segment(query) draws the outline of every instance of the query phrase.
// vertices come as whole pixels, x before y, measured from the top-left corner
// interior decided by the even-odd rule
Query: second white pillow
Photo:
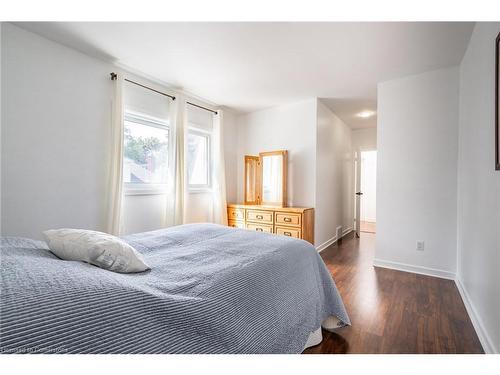
[[[50,230],[43,232],[50,250],[58,257],[65,260],[70,260],[83,261],[114,272],[127,273],[141,272],[151,269],[145,262],[143,256],[127,243],[117,237],[101,232],[86,230],[62,228],[64,229]]]

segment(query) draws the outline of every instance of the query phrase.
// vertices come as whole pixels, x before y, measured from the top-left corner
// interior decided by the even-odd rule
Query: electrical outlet
[[[416,244],[416,250],[419,251],[424,251],[425,245],[424,241],[417,241]]]
[[[338,240],[342,239],[343,233],[343,228],[342,226],[338,226],[336,229],[336,237]]]

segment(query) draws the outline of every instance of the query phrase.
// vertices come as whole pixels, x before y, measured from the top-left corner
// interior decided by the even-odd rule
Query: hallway
[[[360,224],[360,232],[371,233],[376,233],[376,223],[374,222],[361,221]]]
[[[352,232],[337,244],[333,244],[320,254],[333,276],[351,319],[352,326],[340,329],[335,334],[323,330],[324,339],[321,344],[308,349],[303,353],[483,353],[481,345],[469,318],[454,281],[381,268],[372,267],[375,247],[375,235],[370,233],[362,233],[360,239],[355,239]]]

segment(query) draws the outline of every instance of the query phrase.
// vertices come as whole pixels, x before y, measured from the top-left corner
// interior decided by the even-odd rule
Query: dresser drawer
[[[228,220],[245,220],[245,209],[229,207],[227,212],[228,214]]]
[[[273,233],[273,226],[271,225],[259,224],[251,223],[247,223],[246,225],[246,229],[262,232],[271,233]]]
[[[265,211],[251,210],[247,210],[246,213],[246,220],[249,221],[262,223],[273,224],[274,220],[273,215],[273,211]]]
[[[276,226],[275,231],[276,234],[281,235],[297,238],[302,238],[301,234],[301,230],[297,228],[285,227]]]
[[[275,221],[276,225],[280,225],[301,226],[301,214],[294,213],[280,212],[276,212],[275,215]]]
[[[230,220],[228,220],[228,226],[232,227],[245,229],[245,225],[244,221]]]

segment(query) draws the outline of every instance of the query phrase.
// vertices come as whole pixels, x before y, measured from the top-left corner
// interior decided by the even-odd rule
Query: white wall
[[[368,128],[364,129],[352,129],[352,146],[353,150],[359,149],[363,151],[377,150],[377,128]]]
[[[296,103],[272,108],[238,116],[238,148],[237,167],[238,171],[237,186],[237,197],[239,202],[243,202],[244,155],[256,155],[260,152],[278,150],[288,150],[288,206],[308,206],[313,207],[315,202],[316,124],[316,97]]]
[[[378,116],[377,145],[378,149],[376,262],[387,265],[412,264],[411,270],[436,273],[453,278],[456,270],[457,173],[458,105],[458,67],[453,67],[381,83],[378,86]],[[417,240],[425,241],[425,251],[415,251]]]
[[[150,195],[125,195],[123,201],[123,219],[122,235],[160,229],[165,221],[166,211],[166,194],[152,194]]]
[[[106,165],[110,131],[111,85],[109,74],[111,67],[107,64],[8,24],[4,24],[2,35],[2,192],[2,234],[40,238],[43,230],[60,227],[71,227],[104,230],[105,218],[105,184],[107,176]]]
[[[3,76],[7,77],[2,83],[4,113],[2,129],[5,136],[2,140],[2,234],[40,238],[43,230],[61,227],[73,227],[105,231],[106,216],[106,192],[110,126],[111,91],[112,85],[108,75],[114,69],[111,65],[26,31],[10,24],[5,24],[3,51]],[[165,195],[125,195],[124,200],[124,234],[132,233],[160,228],[165,212]]]
[[[224,110],[224,132],[223,136],[224,146],[224,155],[226,167],[225,169],[226,173],[226,192],[227,202],[234,203],[238,201],[238,162],[239,158],[238,145],[238,132],[237,115],[229,110]]]
[[[353,223],[352,195],[353,191],[352,157],[351,146],[351,129],[318,99],[317,108],[316,166],[316,188],[315,211],[315,244],[320,250],[326,247],[336,239],[336,228],[341,225],[345,231],[352,227]]]
[[[485,350],[498,353],[500,349],[500,183],[500,171],[494,171],[494,87],[495,39],[500,30],[500,23],[477,23],[460,67],[460,118],[459,141],[458,182],[458,265],[457,280],[462,289],[470,314]]]
[[[112,65],[36,35],[4,22],[2,34],[1,81],[2,97],[1,216],[2,234],[39,238],[43,230],[61,227],[73,227],[105,231],[107,169],[109,154],[112,83],[108,74],[115,69]],[[161,228],[165,215],[165,195],[125,195],[124,200],[124,234],[139,232]],[[196,207],[190,221],[205,221],[213,215],[207,208],[207,194],[197,194],[189,201]],[[229,179],[237,172],[229,155],[227,161]],[[127,73],[134,78],[163,91],[169,89]],[[234,115],[225,113],[226,122],[234,128]],[[235,188],[228,193],[235,196]]]

